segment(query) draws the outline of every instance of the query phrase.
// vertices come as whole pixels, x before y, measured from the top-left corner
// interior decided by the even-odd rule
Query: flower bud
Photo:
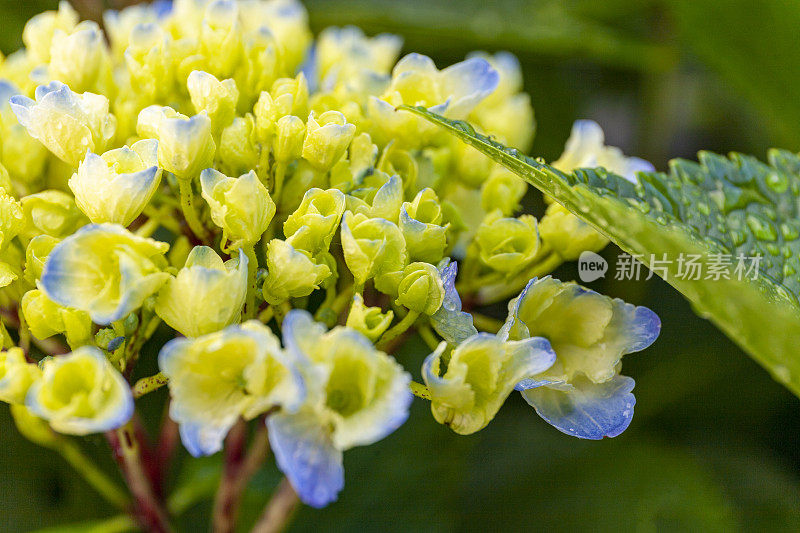
[[[303,144],[302,157],[320,171],[328,171],[343,156],[355,134],[355,125],[347,123],[345,116],[337,111],[327,111],[316,118],[313,112],[309,115],[305,139]]]
[[[135,406],[129,384],[99,349],[85,345],[67,355],[45,359],[42,365],[42,378],[32,385],[26,397],[26,406],[36,415],[48,421],[56,432],[79,435],[102,432],[121,427],[131,418]]]
[[[513,274],[523,269],[532,261],[539,249],[539,239],[535,217],[528,215],[523,215],[517,218],[503,218],[501,212],[497,210],[487,215],[478,229],[475,239],[478,249],[480,258],[484,264],[496,271],[508,274]]]
[[[45,262],[52,249],[59,243],[61,239],[44,234],[35,237],[29,242],[26,251],[25,273],[25,278],[32,286],[41,276]]]
[[[73,197],[66,193],[56,190],[48,190],[23,197],[20,202],[22,206],[25,219],[25,234],[32,236],[43,234],[58,238],[68,236],[87,223],[86,218],[78,208]]]
[[[154,21],[137,24],[131,29],[129,36],[129,43],[124,53],[125,62],[132,86],[136,88],[138,93],[156,99],[170,96],[176,85],[175,80],[173,60],[173,52],[170,46],[170,36]]]
[[[351,190],[347,198],[348,202],[348,209],[356,213],[361,213],[371,218],[383,218],[397,224],[403,200],[403,181],[396,175],[390,176],[380,171],[375,171],[361,178],[358,188]]]
[[[203,58],[209,70],[214,73],[227,77],[233,74],[235,67],[239,62],[242,51],[242,32],[239,20],[239,13],[238,2],[227,0],[213,0],[207,4],[200,32],[200,46]]]
[[[52,79],[58,80],[77,92],[92,90],[98,91],[106,89],[103,78],[110,75],[110,60],[102,32],[97,24],[92,21],[83,21],[70,31],[56,30],[53,36],[50,54],[51,59],[47,69]]]
[[[148,4],[141,4],[131,5],[122,10],[108,10],[103,13],[102,19],[104,28],[111,46],[113,57],[116,62],[123,62],[125,52],[129,47],[133,30],[140,25],[158,22],[159,17],[163,14],[166,2],[157,2],[152,5]]]
[[[447,244],[447,226],[442,226],[442,208],[436,193],[429,187],[419,192],[412,202],[404,202],[400,212],[399,227],[402,232],[406,242],[410,259],[428,262],[438,261],[443,257],[445,248]]]
[[[87,151],[102,152],[112,140],[116,129],[116,119],[109,111],[109,100],[104,96],[86,92],[82,94],[73,93],[68,86],[54,80],[50,84],[37,87],[35,94],[35,101],[21,95],[12,96],[10,100],[11,106],[21,125],[25,127],[30,135],[38,140],[60,159],[74,167],[83,159]]]
[[[79,23],[79,15],[72,7],[69,2],[60,1],[58,11],[47,11],[33,16],[24,26],[22,38],[26,50],[34,64],[47,64],[50,60],[51,43],[56,30],[70,31]]]
[[[220,168],[223,172],[233,175],[241,175],[256,167],[259,161],[259,148],[255,138],[255,126],[253,114],[248,114],[243,117],[235,117],[231,124],[222,130],[218,152],[218,157],[220,164]]]
[[[301,119],[292,115],[286,115],[277,120],[275,131],[275,138],[273,148],[273,153],[276,161],[283,163],[287,163],[300,157],[302,153],[306,130],[305,125]]]
[[[398,296],[395,303],[422,314],[432,315],[441,307],[445,293],[443,284],[436,266],[427,263],[415,262],[405,267],[397,289]]]
[[[145,299],[157,292],[170,276],[162,271],[167,265],[164,255],[169,247],[166,243],[136,236],[117,224],[91,224],[82,228],[62,241],[50,252],[41,277],[41,288],[50,299],[64,306],[87,311],[96,324],[106,325],[123,318],[141,306]]]
[[[155,312],[171,327],[187,337],[195,337],[220,330],[237,320],[240,316],[247,292],[248,259],[244,252],[239,249],[238,259],[232,259],[224,263],[214,250],[205,246],[196,246],[190,253],[183,268],[175,276],[170,278],[159,292],[155,305]]]
[[[308,112],[308,85],[304,76],[301,72],[296,78],[282,78],[275,81],[272,86],[271,91],[262,91],[253,109],[256,121],[256,130],[258,138],[262,143],[271,144],[275,131],[277,122],[280,118],[288,115],[295,116],[306,116]]]
[[[472,188],[479,188],[488,178],[494,163],[491,159],[475,148],[457,139],[452,139],[451,145],[453,152],[453,162],[455,167],[454,172],[465,185]]]
[[[143,211],[160,184],[161,172],[158,167],[157,154],[158,142],[153,139],[144,139],[133,144],[130,148],[126,146],[97,155],[90,152],[69,181],[69,187],[74,192],[76,205],[94,223],[110,222],[128,226]]]
[[[21,204],[17,201],[5,191],[0,191],[0,250],[4,250],[8,245],[25,227],[25,222],[26,218]]]
[[[370,218],[362,214],[354,214],[348,211],[345,215],[342,223],[341,238],[345,261],[356,282],[363,285],[369,278],[402,270],[407,263],[407,255],[405,242],[402,234],[395,224],[387,220],[379,218]]]
[[[70,346],[75,347],[90,343],[92,338],[92,320],[87,312],[61,306],[49,299],[45,293],[38,289],[33,289],[24,294],[20,303],[26,321],[33,336],[41,340],[55,335],[64,333]]]
[[[158,141],[158,161],[161,168],[174,174],[179,179],[192,180],[204,169],[212,165],[216,150],[216,146],[211,131],[211,122],[207,115],[203,112],[190,118],[180,114],[168,107],[150,106],[141,111],[138,118],[137,131],[141,137],[155,137]]]
[[[19,404],[24,403],[26,395],[30,387],[36,380],[40,378],[41,373],[37,365],[28,363],[22,349],[14,347],[7,350],[0,351],[0,401],[12,404]]]
[[[363,298],[360,293],[355,293],[346,322],[346,326],[360,332],[372,341],[376,341],[388,328],[391,324],[394,317],[393,311],[389,310],[384,313],[380,307],[367,307],[364,303]]]
[[[481,206],[484,211],[488,213],[498,209],[505,216],[511,216],[517,209],[519,203],[527,190],[527,183],[518,176],[503,167],[495,167],[481,188]]]
[[[279,45],[276,41],[275,37],[266,27],[262,26],[244,36],[242,58],[233,75],[240,92],[240,109],[252,109],[261,92],[268,90],[282,72],[281,57],[279,57]]]
[[[308,113],[308,106],[309,90],[307,81],[304,74],[301,72],[294,78],[282,78],[275,81],[270,91],[273,102],[275,120],[285,115],[304,116]]]
[[[553,202],[548,207],[539,224],[539,231],[543,243],[549,247],[566,261],[570,261],[578,259],[582,252],[587,251],[597,252],[603,249],[608,243],[608,239],[592,227],[578,218],[557,202]]]
[[[268,244],[266,257],[268,274],[262,289],[264,300],[273,305],[281,303],[291,298],[306,296],[318,288],[331,274],[330,268],[325,264],[317,264],[308,251],[295,249],[291,244],[279,239],[273,239]]]
[[[323,189],[312,188],[306,192],[300,205],[287,219],[283,228],[288,242],[297,249],[305,250],[314,255],[327,250],[338,227],[345,208],[345,197],[339,190],[335,189],[321,190]]]
[[[231,79],[221,81],[211,74],[201,71],[192,71],[188,77],[187,86],[192,103],[197,113],[205,111],[211,121],[213,131],[219,132],[231,123],[235,115],[239,96],[235,81]]]
[[[209,167],[201,173],[202,196],[208,203],[211,209],[211,217],[215,224],[223,229],[223,240],[230,239],[232,248],[255,244],[266,230],[276,211],[276,207],[267,190],[252,170],[238,178],[231,178]]]

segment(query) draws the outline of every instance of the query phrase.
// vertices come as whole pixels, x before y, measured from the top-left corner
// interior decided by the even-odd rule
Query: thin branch
[[[117,430],[107,432],[106,436],[135,501],[134,513],[138,521],[146,531],[157,533],[166,533],[172,531],[161,503],[157,498],[149,478],[142,463],[139,445],[132,422]]]
[[[252,529],[252,533],[278,533],[284,530],[299,504],[299,498],[288,480],[284,477],[278,486],[259,520]]]
[[[215,500],[213,518],[213,532],[218,533],[232,533],[235,529],[241,498],[249,481],[265,460],[268,452],[268,443],[266,426],[262,418],[259,423],[249,450],[244,454],[244,447],[246,436],[246,425],[242,419],[233,428],[226,439],[225,454],[225,466]]]

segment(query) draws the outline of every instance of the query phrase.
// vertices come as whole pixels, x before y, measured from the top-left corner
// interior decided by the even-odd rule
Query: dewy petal
[[[661,328],[661,321],[657,314],[648,308],[641,306],[636,306],[626,303],[620,299],[614,299],[613,303],[615,310],[614,317],[608,327],[614,330],[618,337],[617,341],[622,345],[623,353],[631,353],[643,350],[651,345],[658,338]]]
[[[445,294],[441,307],[430,318],[433,328],[450,344],[457,345],[478,332],[473,323],[472,315],[461,310],[462,304],[458,293],[455,287],[455,281],[457,274],[457,263],[445,259],[440,263],[439,268]]]
[[[614,437],[622,433],[630,423],[634,413],[635,398],[631,391],[634,387],[634,379],[618,375],[606,383],[596,384],[584,379],[576,382],[573,389],[564,391],[545,386],[521,392],[524,398],[537,412],[542,418],[562,432],[579,438],[597,440],[607,437]]]
[[[619,372],[617,366],[624,355],[647,348],[660,334],[660,320],[652,311],[644,307],[628,304],[619,299],[613,299],[572,283],[564,283],[548,276],[540,279],[533,278],[518,297],[509,302],[509,314],[500,334],[512,339],[520,339],[530,336],[544,336],[551,342],[558,356],[557,363],[547,375],[536,377],[541,382],[561,382],[577,375],[583,375],[597,383],[605,382]]]
[[[291,415],[280,412],[272,415],[267,419],[268,432],[270,443],[280,470],[285,474],[303,502],[313,507],[321,508],[336,500],[344,485],[344,473],[342,452],[334,447],[331,433],[326,429],[327,425],[312,410],[303,410]]]

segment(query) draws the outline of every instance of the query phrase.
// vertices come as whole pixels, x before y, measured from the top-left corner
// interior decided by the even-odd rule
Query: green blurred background
[[[540,420],[518,395],[513,395],[490,426],[476,435],[461,438],[433,421],[425,402],[416,401],[409,422],[383,442],[345,454],[346,486],[339,502],[322,511],[300,510],[291,531],[490,531],[494,530],[607,531],[800,531],[800,403],[705,320],[698,318],[676,292],[660,281],[618,282],[611,280],[592,283],[592,288],[654,309],[663,319],[663,333],[653,348],[625,359],[625,373],[636,378],[636,417],[622,437],[587,443],[561,434]],[[558,156],[575,118],[595,118],[605,129],[609,143],[649,160],[662,170],[670,157],[694,157],[698,149],[747,152],[762,158],[771,146],[800,151],[800,104],[795,89],[800,83],[800,3],[789,0],[665,0],[661,1],[435,0],[305,0],[315,32],[328,25],[357,24],[370,33],[389,31],[405,36],[405,50],[430,54],[440,66],[460,60],[469,50],[511,50],[523,63],[526,89],[532,96],[539,126],[532,154],[550,159]],[[0,531],[23,531],[109,516],[113,512],[56,455],[22,440],[3,406],[0,417]],[[0,1],[0,49],[6,53],[19,47],[22,25],[33,13],[56,6],[56,1]],[[204,490],[218,468],[218,458],[190,462],[181,457],[172,474],[174,485]],[[272,466],[259,473],[247,495],[243,527],[252,522],[279,476]],[[190,506],[180,521],[184,531],[205,531],[210,505],[206,502]],[[399,357],[410,368],[418,368],[427,350],[413,341]],[[105,443],[99,438],[86,441],[86,450],[113,472]],[[166,394],[162,391],[142,401],[153,419],[159,417]],[[564,279],[577,277],[573,265],[556,272]],[[90,17],[95,2],[75,2]],[[603,253],[613,263],[619,251],[612,245]]]

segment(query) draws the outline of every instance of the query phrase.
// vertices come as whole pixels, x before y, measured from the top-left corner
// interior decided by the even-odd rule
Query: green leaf
[[[560,172],[543,161],[533,159],[477,133],[465,122],[449,120],[421,108],[402,107],[442,127],[517,174],[594,227],[630,254],[661,258],[664,253],[670,261],[665,279],[686,297],[700,316],[708,318],[798,396],[800,392],[800,219],[800,156],[781,150],[770,150],[768,165],[748,156],[732,153],[729,159],[706,151],[699,154],[700,164],[684,160],[672,160],[669,173],[640,173],[638,186],[603,169],[580,169],[571,174]],[[762,256],[758,279],[698,280],[679,277],[677,259],[681,253],[700,255],[704,268],[718,254]]]

